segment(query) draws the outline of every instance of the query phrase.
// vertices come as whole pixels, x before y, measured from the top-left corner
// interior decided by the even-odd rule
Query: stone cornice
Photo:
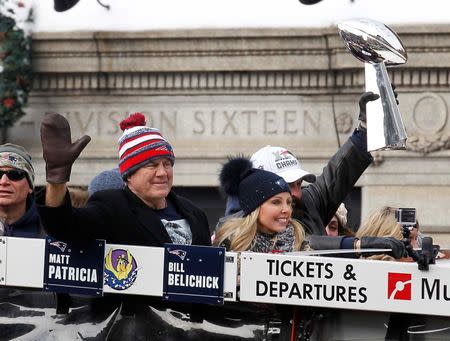
[[[33,38],[33,63],[36,76],[33,86],[35,92],[97,91],[101,92],[130,91],[145,94],[159,94],[174,91],[178,94],[201,93],[304,93],[357,92],[364,84],[362,64],[347,52],[337,33],[336,27],[322,29],[265,29],[179,30],[132,32],[84,32],[36,33]],[[409,88],[416,90],[421,87],[448,87],[450,77],[450,25],[436,25],[427,27],[409,26],[395,27],[407,47],[410,59],[406,65],[390,69],[391,80],[405,91]]]
[[[138,94],[185,94],[198,93],[202,94],[229,93],[239,93],[243,94],[256,93],[316,94],[325,93],[353,93],[361,91],[364,85],[364,79],[363,70],[332,71],[320,70],[281,71],[203,72],[88,72],[63,73],[36,72],[33,83],[33,90],[35,94],[39,92],[49,92],[86,91],[90,92],[97,91],[101,94],[117,91]],[[450,69],[419,69],[398,68],[389,70],[391,80],[404,91],[415,90],[425,87],[429,90],[447,89],[450,84]]]

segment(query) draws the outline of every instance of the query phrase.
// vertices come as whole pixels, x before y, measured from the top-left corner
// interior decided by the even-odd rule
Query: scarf
[[[257,231],[256,235],[250,247],[250,251],[255,252],[266,253],[270,253],[274,251],[285,252],[290,252],[294,251],[295,236],[293,227],[290,223],[284,231],[272,234],[262,233],[264,232]]]

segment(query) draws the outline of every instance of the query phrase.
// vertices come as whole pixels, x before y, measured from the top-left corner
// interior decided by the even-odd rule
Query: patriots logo
[[[51,242],[50,245],[53,246],[58,247],[56,248],[60,249],[63,253],[67,247],[67,243],[66,243],[59,241],[54,241],[56,242]]]
[[[286,150],[282,151],[278,151],[271,153],[273,154],[275,158],[275,162],[286,159],[289,159],[294,158],[295,160],[295,157],[290,151]]]
[[[166,145],[162,145],[160,146],[159,146],[155,148],[154,149],[154,150],[163,151],[169,152],[172,153],[172,149],[168,146]]]
[[[187,254],[187,251],[176,249],[178,250],[172,250],[168,252],[171,254],[173,254],[177,256],[182,260],[184,260]]]
[[[18,159],[14,156],[13,155],[9,155],[8,157],[9,161],[10,161],[14,164],[17,163]]]

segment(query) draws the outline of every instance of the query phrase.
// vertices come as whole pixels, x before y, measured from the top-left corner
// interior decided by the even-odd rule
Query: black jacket
[[[357,147],[350,137],[343,146],[337,151],[324,168],[322,173],[315,182],[302,189],[302,196],[299,202],[297,202],[294,210],[293,217],[301,222],[307,234],[320,235],[326,235],[325,227],[331,219],[340,205],[353,188],[355,184],[365,170],[370,164],[372,160],[371,154]]]
[[[48,234],[60,240],[71,241],[83,240],[89,238],[104,239],[109,243],[162,247],[164,243],[172,242],[165,228],[157,215],[140,199],[126,187],[122,189],[116,189],[96,192],[90,198],[85,208],[78,209],[71,207],[70,199],[68,193],[61,206],[54,208],[45,206],[45,193],[41,193],[36,200],[39,213],[41,217],[41,221]],[[192,232],[192,245],[211,245],[210,233],[206,215],[185,198],[177,196],[174,192],[170,192],[168,198],[174,205],[178,213],[188,221]]]
[[[43,230],[40,224],[39,216],[36,207],[33,196],[29,195],[27,198],[27,207],[26,211],[23,216],[19,218],[16,222],[5,226],[6,236],[18,237],[29,238],[43,238],[45,235]]]

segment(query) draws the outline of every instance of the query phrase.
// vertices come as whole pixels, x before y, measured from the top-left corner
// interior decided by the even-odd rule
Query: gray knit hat
[[[35,172],[32,164],[32,160],[30,155],[23,146],[7,143],[0,146],[0,167],[10,167],[22,170],[26,172],[26,176],[31,189],[34,189]]]
[[[103,171],[94,177],[88,186],[89,196],[96,192],[101,190],[114,189],[120,189],[124,187],[124,182],[118,168],[114,168],[114,169]]]

